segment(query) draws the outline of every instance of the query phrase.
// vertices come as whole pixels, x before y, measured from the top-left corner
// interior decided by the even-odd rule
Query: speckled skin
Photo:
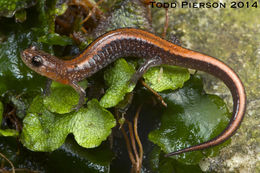
[[[74,59],[66,61],[59,60],[59,59],[44,52],[36,50],[34,47],[24,50],[21,54],[24,63],[33,70],[53,80],[66,84],[71,85],[80,95],[79,103],[76,109],[78,109],[84,104],[85,91],[76,83],[90,76],[111,63],[120,57],[133,56],[146,59],[146,63],[140,67],[134,76],[132,81],[137,81],[147,69],[153,66],[157,66],[163,64],[175,65],[207,72],[220,79],[228,86],[232,94],[234,104],[233,107],[233,115],[227,127],[220,135],[209,141],[174,152],[167,154],[166,156],[174,155],[190,151],[198,150],[217,145],[223,142],[233,135],[239,126],[243,118],[246,107],[246,94],[242,83],[239,78],[233,70],[222,62],[212,57],[193,51],[186,49],[174,44],[143,30],[128,28],[111,31],[105,34],[94,41],[84,52]]]

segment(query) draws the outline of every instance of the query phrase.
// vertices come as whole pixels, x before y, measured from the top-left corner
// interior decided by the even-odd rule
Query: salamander
[[[140,66],[136,73],[132,76],[132,81],[135,82],[142,76],[145,71],[151,67],[165,64],[179,66],[198,70],[206,72],[222,80],[230,90],[233,98],[233,113],[229,123],[225,130],[221,134],[214,138],[203,143],[166,154],[165,156],[170,156],[191,151],[199,150],[220,144],[232,136],[238,128],[244,116],[246,108],[246,95],[245,90],[241,81],[234,71],[228,66],[219,60],[210,56],[181,47],[163,39],[151,33],[138,29],[126,28],[111,31],[99,37],[88,46],[83,53],[82,53],[75,58],[70,60],[61,60],[54,56],[37,49],[33,46],[25,50],[21,53],[22,60],[27,66],[41,75],[45,76],[55,81],[72,86],[80,95],[79,103],[75,109],[79,109],[85,102],[85,90],[78,85],[78,82],[92,75],[108,65],[120,57],[134,56],[135,57],[144,58],[144,64]]]

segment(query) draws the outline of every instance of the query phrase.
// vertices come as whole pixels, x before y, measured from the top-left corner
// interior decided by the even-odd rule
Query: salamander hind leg
[[[162,60],[161,59],[159,56],[156,56],[151,59],[146,60],[138,69],[132,77],[131,76],[130,83],[134,84],[138,83],[137,82],[149,68],[156,66],[158,66],[162,64]]]
[[[76,90],[80,97],[77,106],[76,104],[74,108],[72,109],[76,111],[77,111],[84,105],[85,101],[86,93],[84,89],[76,82],[73,82],[69,84],[71,86]]]

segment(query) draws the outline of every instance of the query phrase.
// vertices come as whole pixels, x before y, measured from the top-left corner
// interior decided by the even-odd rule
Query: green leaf
[[[67,113],[71,112],[74,107],[78,104],[79,99],[79,95],[71,86],[65,85],[55,82],[53,82],[51,86],[51,91],[50,95],[43,98],[43,103],[44,105],[49,111],[61,114]]]
[[[3,110],[4,110],[2,102],[0,100],[0,124],[1,126],[3,115]]]
[[[158,92],[159,92],[170,89],[174,90],[183,86],[184,82],[188,80],[190,78],[190,74],[188,70],[184,68],[173,66],[169,66],[167,65],[159,67],[154,67],[148,70],[143,76],[145,80],[146,83],[153,89]]]
[[[73,133],[76,140],[79,145],[86,148],[91,148],[99,146],[107,137],[111,132],[111,128],[115,126],[115,120],[112,114],[108,111],[102,108],[99,104],[97,100],[93,100],[88,102],[88,107],[80,109],[79,111],[67,114],[60,115],[56,115],[47,110],[44,106],[42,97],[37,96],[32,103],[28,113],[23,121],[23,129],[21,137],[21,140],[25,147],[31,150],[36,151],[52,151],[60,147],[64,142],[68,134]]]
[[[164,157],[164,155],[163,153],[158,146],[155,146],[151,153],[150,152],[149,158],[150,164],[153,171],[153,172],[164,173],[186,173],[190,172],[195,173],[203,173],[198,165],[186,165],[179,162],[169,157]]]
[[[27,14],[25,10],[21,10],[15,13],[15,18],[17,22],[24,22],[26,20],[26,16]]]
[[[76,142],[72,137],[68,137],[66,140],[66,141],[62,147],[64,149],[68,152],[70,152],[74,154],[76,156],[82,159],[87,159],[90,163],[91,164],[96,164],[100,166],[102,165],[105,166],[109,166],[113,158],[113,155],[112,151],[108,142],[103,143],[99,146],[95,148],[87,149],[80,146],[79,146]]]
[[[124,59],[120,59],[115,62],[114,67],[111,68],[105,71],[105,73],[104,77],[106,82],[109,87],[106,92],[104,96],[101,98],[100,103],[101,106],[107,108],[113,107],[117,105],[118,103],[124,99],[125,94],[130,92],[134,89],[134,85],[130,84],[129,81],[135,72],[133,65],[129,64]]]
[[[73,44],[73,40],[70,38],[66,36],[62,36],[56,33],[48,33],[47,35],[41,36],[38,40],[39,42],[46,43],[50,45],[58,45],[62,46],[71,45]]]
[[[6,34],[7,41],[0,43],[0,94],[1,94],[8,90],[14,90],[18,92],[21,92],[27,89],[31,91],[37,90],[45,84],[43,78],[32,71],[23,63],[20,57],[20,52],[28,47],[37,39],[38,35],[42,34],[42,31],[37,29],[32,29],[29,31],[19,26],[14,26],[12,27],[16,27],[20,30],[9,33]],[[2,25],[1,23],[0,21],[0,25]],[[1,33],[1,27],[0,30]]]
[[[55,15],[58,16],[64,14],[68,8],[68,4],[66,3],[64,3],[60,4],[62,3],[58,3],[56,4]]]
[[[9,137],[7,136],[12,137],[17,137],[19,135],[18,131],[17,131],[13,129],[4,129],[6,130],[0,129],[0,136],[2,136]]]
[[[84,170],[83,172],[92,173],[100,173],[109,172],[110,165],[113,158],[114,158],[109,143],[103,143],[98,147],[90,149],[87,149],[79,146],[76,142],[72,137],[68,137],[65,142],[64,145],[57,151],[61,151],[66,152],[67,157],[70,156],[70,159],[62,157],[59,158],[61,163],[67,162],[67,165],[65,166],[61,164],[60,166],[61,168],[61,172],[81,172]],[[76,167],[76,171],[75,170],[74,163],[70,163],[72,161],[71,157],[74,157],[74,162],[79,159],[83,164],[84,165],[83,169],[79,167],[80,165]],[[52,160],[56,163],[55,159]],[[74,167],[74,171],[72,168],[70,167]],[[87,167],[89,168],[84,168]]]
[[[37,1],[35,0],[10,0],[12,1],[8,0],[1,0],[0,3],[0,16],[11,17],[15,14],[16,11],[27,8],[36,4]]]
[[[9,90],[8,95],[8,99],[5,101],[8,103],[12,103],[12,104],[14,107],[16,111],[14,112],[16,112],[16,116],[21,119],[23,119],[24,118],[30,103],[32,102],[33,98],[36,94],[37,93],[23,94],[17,96],[17,93],[13,92],[10,92]]]
[[[184,87],[174,92],[161,94],[169,106],[167,107],[163,115],[160,128],[151,132],[149,135],[149,139],[154,143],[161,147],[162,150],[166,153],[172,152],[181,149],[207,141],[220,134],[226,127],[229,121],[230,114],[228,111],[227,107],[221,98],[215,95],[209,95],[204,93],[202,81],[197,77],[193,77],[187,82],[186,82]],[[175,156],[172,157],[177,159],[177,160],[186,164],[197,164],[203,157],[217,154],[220,147],[216,147],[201,151],[190,152]]]

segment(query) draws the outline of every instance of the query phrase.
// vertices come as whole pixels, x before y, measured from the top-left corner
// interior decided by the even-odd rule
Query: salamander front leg
[[[52,81],[51,79],[47,78],[46,85],[43,91],[43,95],[45,96],[49,96],[50,94],[50,92]]]
[[[76,90],[80,97],[78,103],[73,109],[73,110],[77,111],[84,105],[85,101],[86,93],[84,89],[79,85],[78,84],[77,82],[73,82],[69,84],[71,86]]]
[[[136,84],[137,82],[149,68],[156,66],[158,66],[162,64],[162,61],[160,57],[159,56],[155,56],[154,58],[146,60],[139,68],[132,77],[131,76],[130,82]]]

